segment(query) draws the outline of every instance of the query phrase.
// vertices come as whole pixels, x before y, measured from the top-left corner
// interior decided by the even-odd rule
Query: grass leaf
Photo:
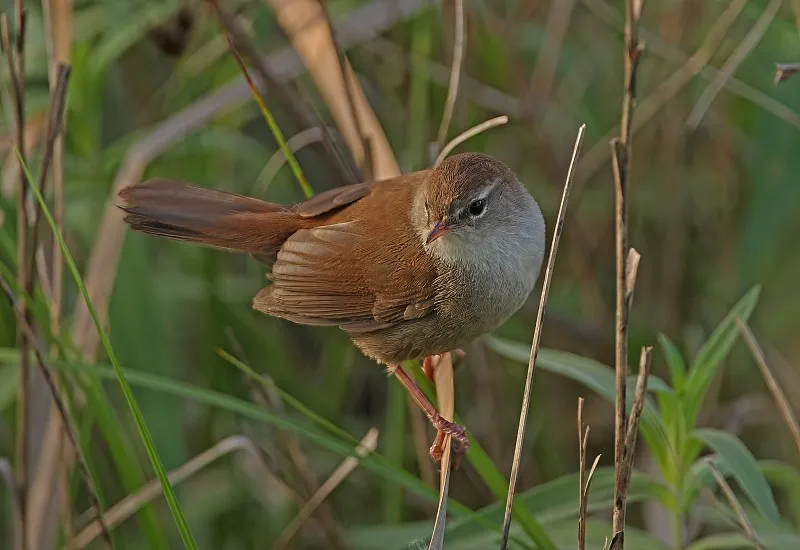
[[[724,463],[730,473],[755,507],[767,518],[774,523],[778,522],[780,518],[779,511],[770,487],[753,456],[743,443],[736,437],[723,431],[711,429],[701,429],[694,432],[694,436],[703,442],[716,453],[719,460]]]
[[[735,320],[737,316],[746,322],[749,318],[756,304],[760,291],[760,286],[755,286],[744,295],[717,327],[698,353],[693,362],[685,386],[685,402],[687,417],[690,426],[694,425],[698,412],[707,390],[718,370],[721,363],[727,355],[738,337],[739,333]]]

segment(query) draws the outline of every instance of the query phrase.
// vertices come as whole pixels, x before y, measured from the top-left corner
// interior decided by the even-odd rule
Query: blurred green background
[[[270,548],[309,495],[308,474],[299,472],[291,435],[231,405],[197,398],[203,388],[253,404],[251,410],[270,410],[261,390],[216,351],[220,347],[273,380],[276,386],[357,439],[377,425],[384,469],[358,468],[337,488],[295,541],[295,548],[403,548],[430,535],[437,485],[415,449],[415,435],[425,448],[431,436],[395,381],[358,353],[337,329],[301,327],[251,311],[251,298],[266,282],[263,265],[253,259],[127,233],[116,271],[107,317],[111,339],[125,369],[159,377],[135,392],[166,468],[173,469],[231,435],[243,434],[257,446],[259,459],[237,453],[218,459],[178,487],[182,505],[200,548]],[[666,333],[689,363],[736,301],[757,284],[762,288],[750,322],[790,403],[800,403],[800,245],[800,79],[773,84],[774,63],[800,60],[800,11],[796,2],[746,1],[716,48],[708,36],[734,3],[714,0],[646,0],[640,37],[646,42],[637,85],[641,118],[635,125],[629,242],[642,254],[631,317],[630,357],[633,372],[641,345],[655,345],[653,374],[671,381],[657,334]],[[467,48],[450,137],[492,116],[508,114],[511,121],[458,147],[493,154],[512,166],[540,203],[551,233],[577,127],[586,121],[587,135],[560,249],[545,321],[543,345],[612,365],[614,337],[614,258],[613,195],[608,138],[616,134],[621,104],[623,3],[598,0],[465,0]],[[85,270],[115,178],[126,158],[173,127],[183,109],[194,109],[241,76],[216,19],[202,2],[166,0],[74,0],[64,161],[64,223],[66,239],[79,267]],[[365,93],[380,120],[404,172],[426,168],[445,100],[453,40],[454,1],[331,0],[328,9]],[[577,455],[576,400],[585,396],[590,459],[602,452],[601,466],[613,465],[613,405],[593,388],[545,366],[537,372],[519,488],[550,487],[551,494],[535,493],[527,508],[560,547],[574,547]],[[151,160],[143,177],[163,176],[279,202],[297,202],[303,196],[287,166],[269,175],[263,169],[279,148],[248,91]],[[725,355],[704,396],[697,424],[739,436],[756,458],[786,465],[787,483],[772,486],[781,512],[781,534],[800,533],[800,456],[748,350],[740,341]],[[153,477],[116,383],[79,368],[66,377],[65,389],[103,502],[109,507]],[[502,476],[509,474],[526,366],[486,340],[471,345],[456,378],[456,411]],[[630,548],[686,547],[704,537],[739,532],[737,521],[699,498],[686,507],[677,541],[665,503],[644,488],[629,510]],[[285,86],[333,126],[314,84],[286,49],[289,44],[267,2],[223,2],[247,29],[254,45],[282,74],[297,73]],[[46,34],[40,2],[29,2],[26,114],[34,140],[42,134],[48,103]],[[15,319],[5,303],[0,314],[0,456],[15,456]],[[15,221],[12,100],[3,64],[0,145],[2,149],[3,263],[14,266]],[[117,548],[177,548],[181,542],[162,499],[113,531]],[[467,464],[452,476],[450,496],[475,511],[497,502],[486,465]],[[315,193],[343,184],[318,141],[296,152]],[[299,451],[319,484],[333,471],[343,455],[300,436]],[[528,347],[539,298],[538,286],[523,309],[495,335]],[[466,525],[447,548],[494,548],[495,530],[463,519]],[[689,116],[734,52],[744,46],[746,57],[730,73],[698,122]],[[263,97],[287,137],[305,129],[276,92],[267,90]],[[588,534],[596,549],[610,533],[610,498],[598,496]],[[67,486],[76,533],[85,522],[86,495],[74,472]],[[0,541],[11,540],[12,501],[5,488],[0,506]],[[66,337],[79,295],[67,275],[63,313]],[[640,441],[636,469],[660,477],[650,448]],[[290,409],[282,415],[319,431],[309,415]],[[687,68],[686,59],[707,49],[711,60]],[[752,548],[740,538],[710,548]],[[523,546],[533,547],[528,530],[514,528]],[[598,491],[609,493],[608,477],[597,479]],[[36,175],[40,147],[29,158]],[[0,10],[11,14],[12,2],[4,0]]]

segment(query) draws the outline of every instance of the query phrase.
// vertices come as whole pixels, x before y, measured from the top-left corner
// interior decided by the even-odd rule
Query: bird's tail
[[[126,203],[120,207],[127,213],[125,220],[134,230],[157,236],[219,248],[248,252],[268,261],[288,237],[303,226],[302,218],[292,211],[282,206],[247,197],[191,185],[177,180],[155,179],[121,190],[118,196]]]

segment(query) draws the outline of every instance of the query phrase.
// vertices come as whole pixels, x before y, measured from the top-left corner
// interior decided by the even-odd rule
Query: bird
[[[545,222],[537,201],[504,162],[483,153],[461,153],[446,158],[438,166],[387,179],[336,187],[293,205],[283,205],[190,184],[179,180],[156,178],[122,189],[119,194],[127,223],[134,231],[215,248],[248,253],[267,265],[269,284],[256,294],[251,305],[257,311],[303,325],[340,327],[363,354],[383,365],[404,385],[438,432],[429,453],[437,461],[441,460],[445,433],[452,436],[457,457],[468,451],[466,428],[441,417],[400,364],[406,360],[422,360],[429,374],[432,358],[459,348],[499,327],[524,304],[539,275],[545,250]]]

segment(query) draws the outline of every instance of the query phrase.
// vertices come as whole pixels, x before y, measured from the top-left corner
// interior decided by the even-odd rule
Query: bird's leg
[[[441,460],[443,452],[444,434],[451,435],[455,443],[454,450],[457,456],[454,465],[461,463],[459,457],[467,451],[469,444],[464,427],[443,418],[433,406],[400,365],[393,370],[395,375],[426,414],[437,431],[437,435],[430,449],[431,456],[437,463]]]
[[[423,371],[430,380],[434,380],[434,369],[435,371],[434,361],[438,361],[439,355],[432,355],[424,357],[422,364]],[[460,366],[464,359],[466,354],[463,349],[457,348],[452,351],[454,357],[452,362],[454,369]]]

